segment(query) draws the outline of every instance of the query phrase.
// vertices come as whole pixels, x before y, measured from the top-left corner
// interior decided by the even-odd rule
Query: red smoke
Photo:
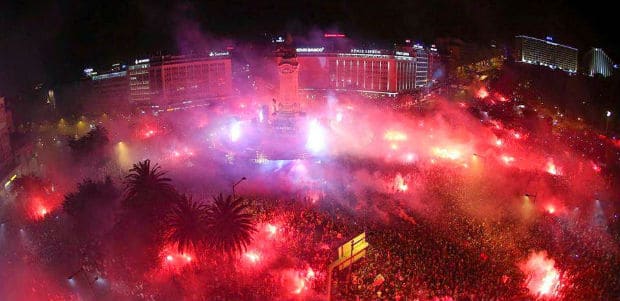
[[[557,296],[560,285],[560,272],[555,267],[555,262],[553,259],[546,257],[548,256],[546,251],[532,252],[526,261],[519,264],[519,267],[526,276],[526,282],[525,284],[531,294],[538,297],[553,297]]]

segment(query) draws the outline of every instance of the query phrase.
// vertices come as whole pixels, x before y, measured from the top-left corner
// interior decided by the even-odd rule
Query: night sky
[[[303,35],[313,30],[339,30],[355,38],[376,41],[395,41],[407,38],[431,43],[436,37],[451,36],[473,41],[510,41],[515,34],[526,34],[539,37],[552,36],[559,42],[585,49],[590,46],[602,47],[616,61],[620,50],[620,42],[612,34],[617,11],[591,0],[576,4],[560,1],[458,1],[450,0],[428,1],[383,0],[379,1],[255,1],[251,2],[231,0],[221,1],[153,1],[101,1],[45,1],[26,3],[15,1],[0,4],[0,95],[12,95],[32,88],[35,83],[41,82],[53,85],[77,79],[85,66],[103,67],[115,62],[158,53],[175,53],[197,45],[208,47],[210,43],[227,39],[244,40],[257,40],[263,32],[274,33],[290,32]]]

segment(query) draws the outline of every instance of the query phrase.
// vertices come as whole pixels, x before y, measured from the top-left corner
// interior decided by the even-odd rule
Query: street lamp
[[[242,177],[241,179],[232,185],[232,191],[233,201],[235,198],[235,187],[243,181],[248,179],[246,177]]]
[[[75,272],[68,277],[69,282],[70,281],[73,281],[75,277],[79,274],[82,274],[83,277],[86,281],[88,285],[94,296],[96,296],[96,293],[92,285],[99,280],[99,276],[95,276],[93,279],[93,281],[90,281],[86,272],[82,266]]]
[[[612,116],[612,112],[608,110],[606,112],[606,127],[605,132],[607,135],[608,131],[608,130],[610,118]]]

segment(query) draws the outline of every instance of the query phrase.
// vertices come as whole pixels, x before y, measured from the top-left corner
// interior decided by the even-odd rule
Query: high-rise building
[[[604,77],[608,77],[612,75],[614,64],[610,57],[600,48],[591,48],[584,56],[584,73],[588,76],[594,77],[595,75],[599,75]]]
[[[416,44],[410,52],[415,59],[415,80],[414,87],[417,89],[422,88],[428,85],[429,81],[429,55],[425,49],[420,45]]]
[[[549,37],[545,40],[522,35],[520,35],[515,37],[515,61],[530,64],[545,66],[552,69],[558,69],[573,74],[577,72],[578,66],[578,49],[573,47],[556,43]]]

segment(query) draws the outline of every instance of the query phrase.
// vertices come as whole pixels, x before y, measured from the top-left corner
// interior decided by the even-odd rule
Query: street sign
[[[344,261],[343,260],[339,266],[339,270],[342,270],[346,268],[353,263],[364,257],[366,254],[366,250],[361,250],[360,252],[356,253],[351,257],[347,257]]]
[[[357,236],[350,240],[346,242],[338,248],[338,255],[339,259],[353,256],[353,254],[357,253],[362,250],[369,246],[365,239],[366,236],[365,231]]]
[[[337,266],[341,270],[347,267],[354,262],[365,256],[365,250],[369,245],[366,240],[366,236],[365,231],[357,236],[350,240],[346,242],[338,248],[338,259],[332,264],[335,268]]]
[[[329,267],[328,278],[328,300],[331,300],[332,273],[334,268],[338,267],[340,271],[342,270],[352,265],[352,264],[366,255],[366,249],[369,245],[366,240],[366,236],[365,231],[352,239],[346,242],[338,248],[338,259],[333,262]]]

